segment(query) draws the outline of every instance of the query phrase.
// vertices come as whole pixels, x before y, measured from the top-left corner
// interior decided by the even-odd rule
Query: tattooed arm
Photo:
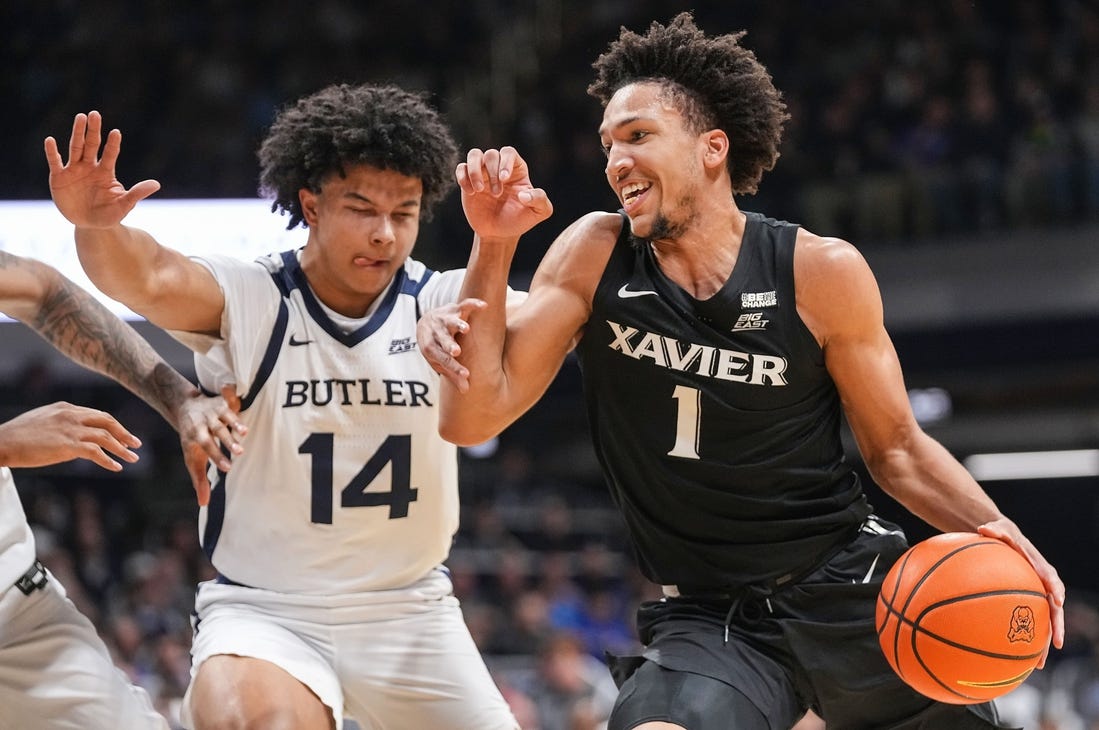
[[[0,251],[0,310],[31,327],[62,353],[78,364],[109,377],[140,397],[163,416],[180,434],[188,466],[201,503],[205,503],[209,488],[205,473],[205,460],[210,457],[223,470],[230,466],[220,446],[239,454],[244,428],[224,398],[202,398],[192,383],[166,363],[138,333],[90,295],[55,269],[41,262]]]

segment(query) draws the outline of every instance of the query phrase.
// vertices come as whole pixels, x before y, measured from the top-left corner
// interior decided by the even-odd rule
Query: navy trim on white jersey
[[[226,501],[226,472],[218,469],[216,478],[211,485],[211,491],[206,516],[206,523],[203,530],[202,545],[203,550],[209,560],[213,560],[213,555],[224,524]]]
[[[403,290],[407,277],[403,267],[395,273],[396,285],[389,289],[379,307],[363,326],[354,331],[345,333],[333,323],[309,287],[295,252],[289,251],[282,254],[284,265],[282,271],[273,276],[281,289],[285,286],[298,289],[307,311],[317,324],[335,340],[348,347],[353,347],[374,333],[387,319],[391,312],[398,296]]]
[[[247,410],[254,400],[271,374],[282,348],[289,317],[289,310],[286,300],[282,299],[280,303],[278,315],[275,323],[262,360],[258,368],[249,392],[241,398],[241,411]]]

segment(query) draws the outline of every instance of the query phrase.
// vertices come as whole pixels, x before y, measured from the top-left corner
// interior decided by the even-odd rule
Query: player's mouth
[[[640,182],[634,182],[623,186],[620,190],[620,195],[623,202],[624,208],[628,211],[633,208],[644,198],[646,194],[652,187],[652,183]]]
[[[353,259],[353,264],[358,267],[363,268],[383,268],[387,263],[387,261],[383,259],[375,259],[364,256],[355,256]]]

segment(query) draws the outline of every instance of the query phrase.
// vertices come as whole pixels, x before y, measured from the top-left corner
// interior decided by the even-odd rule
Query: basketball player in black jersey
[[[839,431],[845,413],[873,479],[911,511],[942,531],[974,531],[1004,539],[1030,560],[1047,586],[1054,617],[1054,646],[1062,645],[1064,587],[1054,569],[954,458],[918,426],[910,409],[898,359],[883,324],[882,302],[872,272],[853,245],[739,209],[734,196],[752,192],[776,160],[786,109],[767,72],[735,34],[706,37],[684,13],[666,26],[654,23],[644,36],[625,30],[597,61],[590,91],[605,106],[599,136],[607,156],[606,177],[624,207],[620,213],[591,213],[570,225],[553,244],[535,274],[526,303],[504,321],[505,284],[519,235],[548,215],[550,205],[514,149],[472,150],[457,171],[466,213],[476,236],[462,295],[480,300],[424,320],[419,333],[426,355],[454,381],[444,393],[441,427],[444,437],[466,445],[484,441],[511,423],[542,395],[570,350],[578,352],[595,450],[645,576],[663,586],[665,599],[640,606],[638,621],[644,654],[611,661],[621,688],[610,730],[673,728],[704,730],[789,728],[810,708],[832,728],[998,728],[994,707],[937,704],[906,687],[885,662],[875,634],[874,609],[882,578],[907,545],[899,528],[874,517],[857,476],[844,458]]]

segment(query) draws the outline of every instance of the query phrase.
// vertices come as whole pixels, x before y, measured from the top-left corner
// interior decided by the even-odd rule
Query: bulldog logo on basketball
[[[1033,612],[1031,608],[1026,606],[1018,606],[1013,610],[1008,633],[1008,641],[1013,642],[1024,641],[1028,643],[1032,642],[1035,637],[1035,620]]]

